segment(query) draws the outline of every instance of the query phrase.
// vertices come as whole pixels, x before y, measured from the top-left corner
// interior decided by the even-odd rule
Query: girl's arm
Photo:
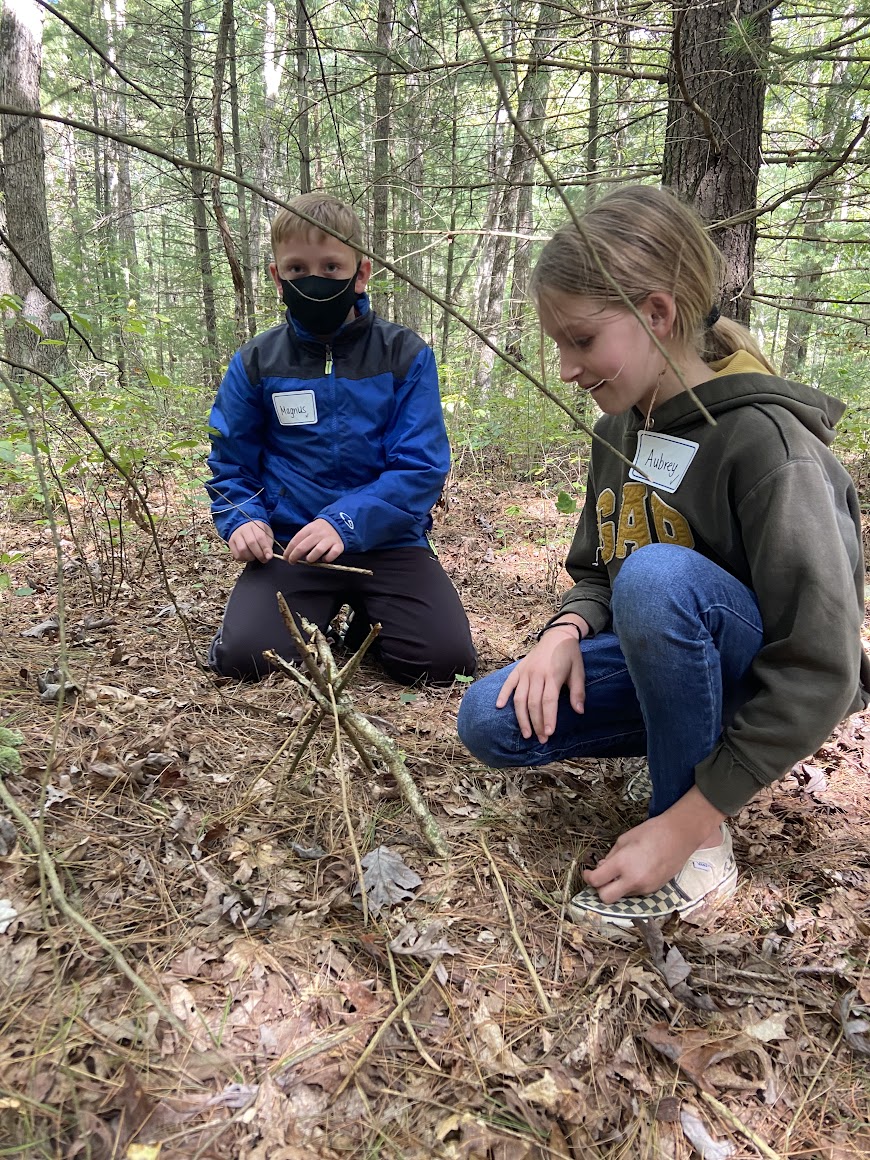
[[[588,630],[584,635],[593,635],[610,627],[611,619],[611,587],[606,567],[600,562],[599,533],[597,514],[597,500],[592,473],[590,469],[583,509],[566,562],[566,569],[575,584],[564,596],[559,612],[553,619],[560,619],[569,612],[578,616],[586,623]]]

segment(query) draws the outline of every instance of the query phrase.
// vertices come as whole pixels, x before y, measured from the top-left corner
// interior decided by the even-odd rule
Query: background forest
[[[666,180],[699,205],[729,261],[722,311],[750,322],[785,373],[859,402],[863,397],[870,287],[862,252],[868,229],[867,133],[870,14],[861,4],[763,2],[654,4],[620,0],[530,4],[353,2],[171,3],[4,0],[0,63],[0,128],[5,160],[0,281],[10,371],[35,353],[41,368],[57,372],[114,449],[134,460],[203,439],[207,403],[229,355],[246,337],[281,318],[267,273],[269,220],[277,199],[324,185],[358,206],[378,261],[372,289],[378,310],[421,331],[437,351],[454,442],[519,451],[572,426],[464,323],[537,373],[540,341],[525,291],[536,244],[568,215],[563,198],[581,208],[614,182]],[[9,461],[24,433],[13,422],[3,453]],[[41,111],[41,119],[21,120],[11,111]]]
[[[355,205],[366,223],[375,309],[421,331],[436,351],[456,465],[434,517],[439,555],[464,600],[484,673],[522,654],[557,604],[587,456],[591,404],[557,377],[525,293],[537,249],[553,228],[618,182],[666,182],[699,207],[726,262],[720,310],[749,324],[783,372],[848,400],[837,444],[867,506],[870,321],[870,3],[832,0],[498,0],[0,0],[0,1150],[27,1160],[732,1160],[864,1160],[870,1153],[870,794],[870,723],[860,714],[733,820],[739,889],[715,914],[612,941],[565,920],[579,871],[644,815],[648,786],[643,760],[557,762],[540,770],[488,770],[458,745],[454,720],[464,686],[402,690],[365,662],[340,697],[399,752],[439,825],[450,858],[433,857],[384,762],[343,749],[337,719],[311,726],[311,702],[277,674],[252,687],[215,678],[202,661],[236,573],[213,528],[202,489],[209,403],[232,350],[283,316],[267,273],[269,219],[284,198],[322,185]]]

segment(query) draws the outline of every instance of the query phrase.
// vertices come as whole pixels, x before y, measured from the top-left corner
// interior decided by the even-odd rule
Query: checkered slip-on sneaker
[[[645,896],[628,896],[610,904],[602,902],[595,888],[586,887],[573,897],[567,909],[576,920],[584,922],[592,921],[626,929],[632,929],[634,919],[663,919],[675,912],[683,918],[700,908],[733,892],[736,885],[737,871],[733,856],[731,836],[727,826],[721,824],[722,842],[718,847],[696,851],[677,875],[657,891]]]

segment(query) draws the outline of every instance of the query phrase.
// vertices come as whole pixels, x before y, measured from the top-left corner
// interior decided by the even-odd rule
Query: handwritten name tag
[[[629,472],[629,477],[634,480],[651,483],[665,492],[673,493],[678,489],[698,449],[698,443],[662,434],[645,431],[639,433],[637,451],[633,462],[634,466]]]
[[[314,392],[310,390],[295,391],[276,393],[271,396],[279,422],[283,425],[309,425],[317,423],[317,410]]]

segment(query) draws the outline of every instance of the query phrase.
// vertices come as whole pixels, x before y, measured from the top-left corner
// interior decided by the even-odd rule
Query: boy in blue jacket
[[[287,308],[286,322],[255,337],[233,356],[211,411],[210,493],[214,521],[234,560],[244,563],[208,657],[218,674],[255,680],[269,672],[263,649],[294,660],[296,648],[281,618],[275,594],[281,591],[292,611],[325,629],[344,603],[353,607],[356,644],[371,621],[383,626],[375,649],[387,674],[402,683],[451,683],[456,674],[474,674],[476,659],[467,619],[458,595],[429,545],[430,510],[439,496],[449,468],[449,452],[433,351],[413,331],[378,318],[365,292],[372,264],[359,253],[363,227],[352,209],[327,193],[314,192],[294,198],[289,205],[342,236],[341,242],[286,208],[273,219],[271,276]],[[335,562],[372,571],[372,576],[307,566]]]

